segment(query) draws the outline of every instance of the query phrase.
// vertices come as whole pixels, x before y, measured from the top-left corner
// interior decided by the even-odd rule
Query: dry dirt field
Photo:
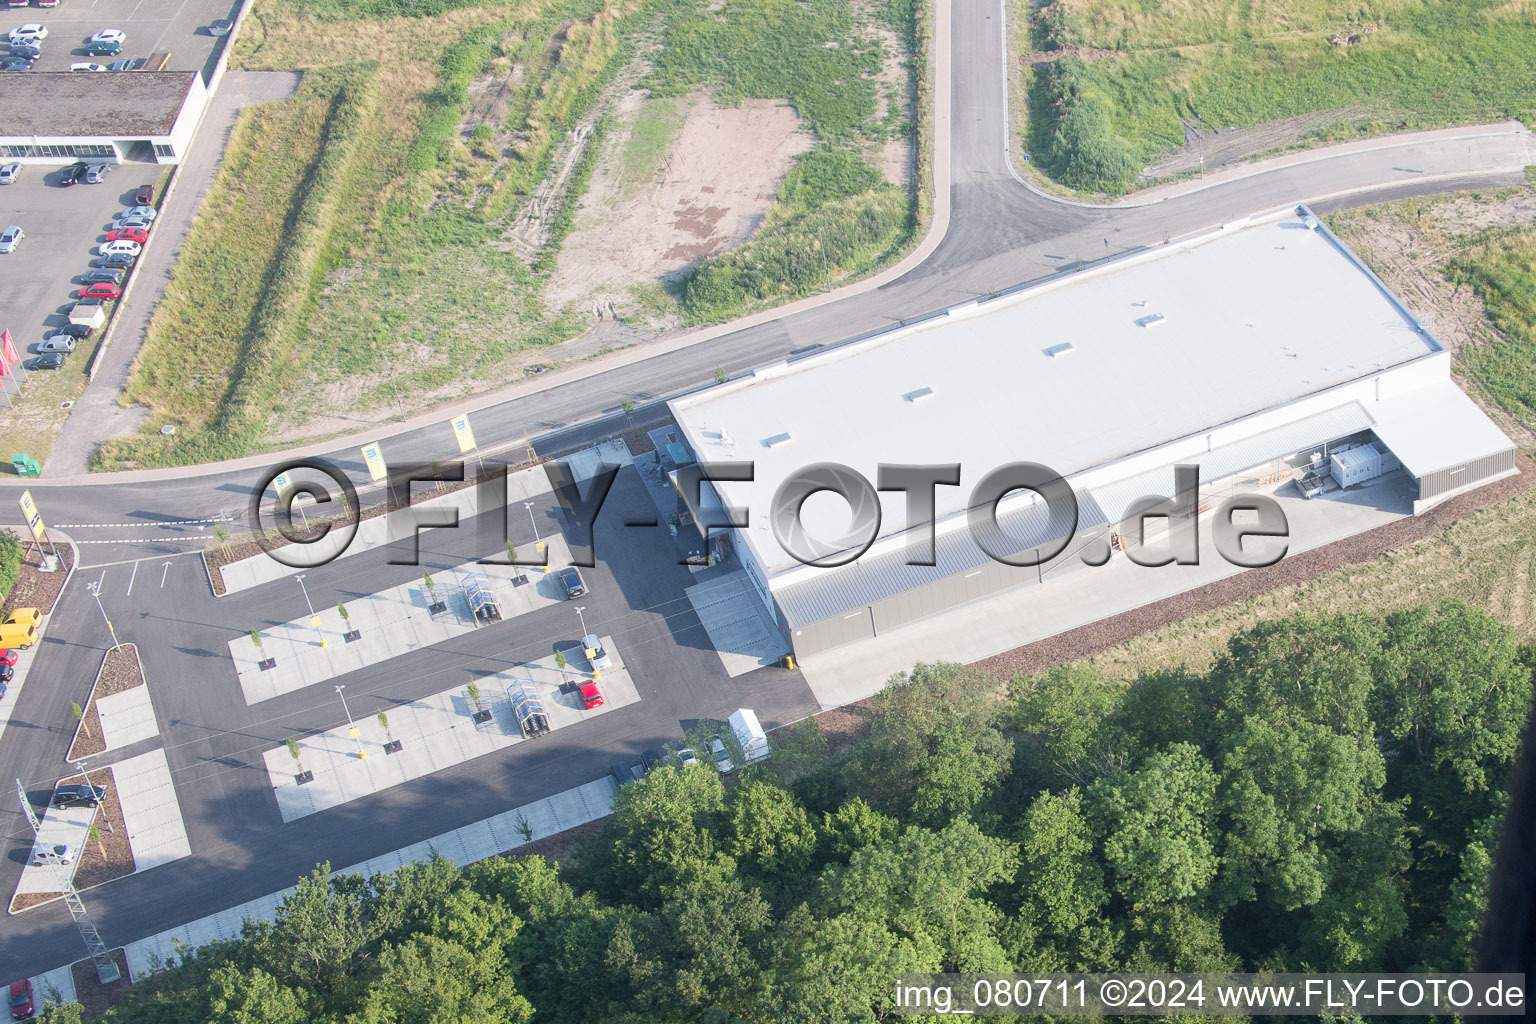
[[[735,108],[716,107],[705,95],[689,96],[686,116],[658,168],[637,168],[623,158],[645,98],[636,90],[621,101],[615,128],[609,132],[573,229],[564,244],[545,298],[556,309],[572,301],[588,307],[612,302],[621,317],[632,302],[631,289],[677,274],[697,261],[743,244],[759,226],[795,156],[812,148],[814,137],[802,130],[796,112],[777,100],[747,100]]]

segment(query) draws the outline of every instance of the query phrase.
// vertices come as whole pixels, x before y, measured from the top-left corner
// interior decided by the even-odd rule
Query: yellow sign
[[[32,534],[38,543],[44,543],[46,538],[40,514],[36,507],[29,490],[23,490],[18,502]]]
[[[382,454],[380,446],[375,443],[363,446],[361,450],[372,481],[377,482],[384,480],[387,475],[387,469]]]
[[[461,454],[467,453],[476,448],[476,442],[467,415],[461,415],[451,420],[451,424],[456,436]]]

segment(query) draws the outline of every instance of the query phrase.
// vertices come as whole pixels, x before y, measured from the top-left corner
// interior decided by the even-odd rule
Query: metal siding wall
[[[857,640],[874,635],[871,608],[865,607],[855,611],[807,625],[791,633],[791,641],[797,657],[801,658]]]
[[[1515,451],[1511,449],[1457,466],[1427,474],[1420,481],[1420,500],[1425,499],[1469,485],[1512,469],[1515,464]]]

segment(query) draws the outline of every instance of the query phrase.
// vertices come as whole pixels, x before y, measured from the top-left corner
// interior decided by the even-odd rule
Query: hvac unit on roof
[[[1072,343],[1068,342],[1049,347],[1043,350],[1043,354],[1053,358],[1057,358],[1071,353],[1075,350]]]
[[[922,387],[917,389],[903,394],[901,398],[910,403],[915,403],[932,397],[934,393],[930,387]]]
[[[1162,314],[1158,313],[1154,313],[1136,319],[1134,323],[1138,326],[1145,328],[1155,326],[1164,322],[1167,318]]]
[[[790,442],[792,438],[788,432],[784,432],[765,438],[761,442],[763,446],[771,449],[782,446]]]

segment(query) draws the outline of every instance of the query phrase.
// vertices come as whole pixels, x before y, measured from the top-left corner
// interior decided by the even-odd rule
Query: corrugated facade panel
[[[969,530],[960,529],[940,537],[935,544],[935,566],[914,566],[906,564],[908,555],[904,550],[824,571],[820,577],[773,593],[791,630],[825,620],[953,576],[962,575],[994,562],[974,541]],[[1044,504],[1038,503],[1000,518],[999,526],[1015,542],[1010,555],[1046,545],[1068,534],[1071,525],[1052,515]],[[1078,532],[1105,525],[1104,514],[1090,494],[1078,493]]]
[[[1515,449],[1495,453],[1458,466],[1427,474],[1420,479],[1420,500],[1429,498],[1470,485],[1482,480],[1507,472],[1515,467]]]
[[[1285,455],[1306,450],[1327,442],[1357,433],[1370,427],[1374,421],[1357,401],[1346,404],[1190,457],[1180,461],[1199,464],[1202,485]],[[1093,492],[1109,523],[1117,524],[1125,520],[1136,502],[1151,495],[1174,496],[1176,463],[1170,463],[1114,483],[1094,487]]]

